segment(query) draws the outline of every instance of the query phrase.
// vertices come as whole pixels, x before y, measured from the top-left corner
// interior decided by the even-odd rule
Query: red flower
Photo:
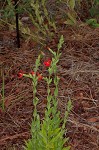
[[[51,60],[49,59],[46,61],[44,61],[44,64],[46,67],[50,67],[51,63]]]
[[[22,78],[24,73],[22,72],[24,71],[20,71],[18,74],[18,78]]]
[[[43,79],[43,76],[41,74],[37,73],[38,78],[38,82],[39,81]]]

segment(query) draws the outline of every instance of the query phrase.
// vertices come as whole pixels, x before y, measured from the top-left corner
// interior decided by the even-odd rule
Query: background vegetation
[[[20,29],[21,33],[25,35],[25,37],[29,36],[30,39],[30,37],[36,41],[41,43],[41,44],[52,37],[57,30],[58,25],[57,22],[59,23],[59,22],[64,24],[67,25],[77,26],[82,25],[82,22],[90,25],[93,27],[99,27],[99,23],[98,25],[99,19],[99,15],[98,11],[99,7],[99,0],[53,0],[18,0],[17,2],[18,6],[16,11],[15,10],[15,1],[7,0],[3,1],[0,2],[1,11],[0,9],[1,22],[6,23],[10,25],[10,28],[14,28],[15,26],[15,20],[15,12],[17,12],[19,13],[19,19]],[[32,29],[26,24],[22,21],[22,16],[25,14],[28,18],[28,22],[32,22],[33,26],[36,28],[36,32],[32,32]],[[25,19],[27,18],[23,18],[23,20]]]

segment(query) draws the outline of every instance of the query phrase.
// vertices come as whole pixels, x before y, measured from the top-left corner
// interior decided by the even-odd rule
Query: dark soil
[[[60,28],[59,33],[51,42],[46,45],[56,51],[57,49],[57,42],[59,38],[59,35],[63,35],[65,41],[62,49],[61,50],[62,53],[58,67],[58,74],[60,78],[59,89],[59,109],[61,112],[61,117],[64,117],[64,113],[66,104],[69,98],[72,100],[73,108],[69,116],[66,128],[67,128],[67,137],[69,137],[69,143],[71,146],[71,150],[99,150],[99,87],[99,29],[95,29],[85,26],[86,27],[72,28]],[[44,59],[52,57],[46,48],[46,46],[42,48],[39,44],[37,44],[32,41],[28,41],[21,39],[21,48],[17,49],[16,47],[15,40],[16,40],[14,31],[10,31],[5,29],[1,29],[0,34],[0,64],[1,74],[4,73],[5,83],[5,109],[4,113],[0,108],[0,150],[13,150],[11,149],[19,150],[23,150],[24,140],[30,139],[30,125],[32,118],[33,109],[32,98],[33,100],[31,80],[24,78],[19,79],[17,75],[20,70],[22,70],[26,73],[28,73],[33,69],[35,61],[38,55],[41,51],[45,53]],[[43,119],[44,113],[44,109],[46,106],[46,86],[43,80],[38,83],[38,96],[40,100],[38,106],[38,112],[40,113],[41,119]],[[47,75],[46,68],[43,67],[38,70],[41,74]],[[2,76],[0,79],[0,90],[2,90]],[[2,101],[1,94],[0,96],[0,102]]]

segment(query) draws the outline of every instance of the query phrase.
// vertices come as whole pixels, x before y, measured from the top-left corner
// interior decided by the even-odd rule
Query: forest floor
[[[22,70],[26,73],[30,72],[34,66],[35,61],[37,57],[41,51],[45,53],[45,58],[51,58],[51,55],[48,51],[46,47],[47,46],[56,51],[57,51],[57,43],[61,34],[64,36],[64,43],[61,49],[62,54],[58,66],[58,76],[60,77],[59,90],[59,102],[58,106],[61,113],[61,117],[64,117],[65,108],[69,97],[72,101],[73,108],[69,116],[67,123],[67,137],[69,137],[69,145],[71,146],[71,150],[99,150],[99,87],[99,29],[94,29],[87,26],[77,28],[73,27],[72,28],[68,27],[61,28],[60,26],[58,33],[52,41],[48,42],[45,47],[41,48],[40,44],[37,44],[32,41],[28,41],[21,39],[21,48],[18,49],[15,43],[16,37],[15,31],[10,31],[4,28],[0,30],[0,65],[1,75],[4,71],[5,89],[4,87],[5,99],[5,109],[4,113],[0,108],[0,150],[23,150],[24,140],[30,139],[30,125],[32,118],[33,109],[32,98],[33,100],[31,80],[24,78],[19,79],[17,75],[20,70]],[[39,103],[37,108],[42,120],[44,115],[44,109],[46,106],[46,85],[42,79],[38,84],[38,91]],[[46,76],[47,74],[45,67],[38,69],[42,73],[44,72]],[[0,91],[2,88],[2,79],[0,76]],[[0,104],[3,97],[0,94]],[[53,85],[52,88],[53,91]]]

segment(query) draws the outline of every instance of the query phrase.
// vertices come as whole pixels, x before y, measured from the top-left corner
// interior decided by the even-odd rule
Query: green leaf
[[[49,67],[48,71],[50,75],[54,72],[53,71],[52,67]]]
[[[90,25],[97,23],[97,20],[95,19],[89,19],[85,21],[87,22],[86,23]]]
[[[74,10],[75,4],[75,0],[70,0],[68,1],[69,7],[70,8],[73,10]]]
[[[36,60],[36,66],[39,66],[40,64],[40,60],[41,56],[40,54]]]
[[[44,77],[44,79],[47,83],[49,79],[46,77]]]
[[[50,91],[50,89],[47,89],[47,91],[48,95],[49,95]],[[46,97],[49,99],[49,96],[48,96]]]
[[[67,15],[70,20],[75,24],[76,24],[76,17],[74,16],[75,15],[68,12]]]
[[[39,100],[36,96],[34,100],[33,99],[33,104],[36,106],[38,103]]]
[[[68,147],[61,149],[64,150],[70,150],[71,147],[69,145]]]
[[[47,100],[50,102],[52,98],[52,95],[48,95],[50,96],[47,96]]]
[[[67,104],[67,111],[70,112],[72,108],[72,103],[70,99],[69,100]]]
[[[51,143],[57,142],[61,137],[61,133],[62,135],[61,130],[55,137],[54,136],[50,142]]]
[[[68,19],[63,23],[69,25],[74,25],[75,24],[72,20]]]
[[[55,88],[54,94],[56,98],[58,95],[58,88]]]
[[[48,81],[48,85],[49,84],[52,82],[52,78],[51,77]]]
[[[47,138],[44,134],[44,132],[42,133],[43,132],[39,132],[39,134],[42,138],[43,141],[46,146],[47,143]]]
[[[54,84],[57,85],[58,85],[60,78],[57,76],[55,76],[54,80]]]
[[[51,49],[49,47],[49,51],[55,56],[56,56],[56,52],[55,52]]]
[[[49,136],[53,137],[53,136],[57,135],[60,131],[62,129],[59,128],[55,128],[57,129],[52,130],[49,132]],[[54,122],[53,123],[54,125]]]
[[[93,24],[93,27],[97,28],[98,26],[99,28],[99,24]]]
[[[64,40],[63,35],[61,35],[58,45],[58,52],[62,46],[64,42]]]
[[[69,138],[65,138],[63,141],[63,143],[64,145],[67,141],[68,143]]]
[[[98,24],[96,19],[92,18],[92,19],[85,20],[87,21],[85,22],[93,27],[99,27],[99,24]]]

